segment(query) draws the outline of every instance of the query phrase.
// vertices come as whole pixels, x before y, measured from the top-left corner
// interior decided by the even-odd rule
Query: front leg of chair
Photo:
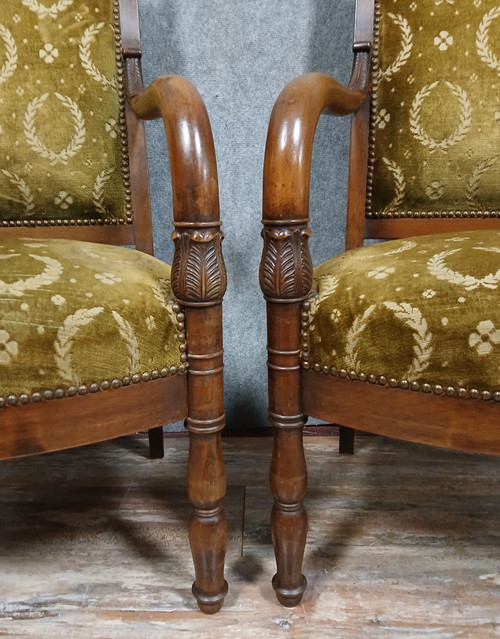
[[[221,304],[211,307],[186,309],[187,330],[189,349],[189,416],[186,422],[189,433],[190,443],[187,475],[188,493],[195,509],[190,522],[189,535],[195,570],[194,594],[202,611],[206,613],[216,613],[222,606],[228,587],[224,579],[224,563],[227,541],[227,529],[223,503],[226,490],[226,480],[222,453],[221,430],[225,424],[225,416],[223,410],[223,375],[221,330],[216,328],[222,325]]]
[[[185,322],[188,351],[188,417],[186,421],[190,442],[187,475],[188,495],[194,507],[189,529],[189,535],[195,571],[193,592],[202,611],[209,614],[217,612],[222,606],[228,587],[224,577],[224,563],[227,541],[227,528],[223,505],[226,488],[226,482],[221,440],[221,431],[225,424],[223,392],[222,297],[227,284],[221,248],[222,234],[218,226],[197,228],[196,224],[185,223],[173,233],[176,248],[172,269],[172,279],[177,297],[182,300],[185,312],[177,315],[179,323]]]
[[[217,170],[214,143],[207,111],[200,95],[192,84],[180,76],[160,76],[145,89],[137,60],[128,60],[127,80],[130,103],[136,116],[145,119],[163,118],[169,151],[173,197],[175,251],[171,274],[173,292],[185,312],[178,308],[178,322],[185,325],[188,353],[188,416],[185,424],[189,431],[190,443],[187,477],[188,491],[194,510],[190,525],[190,540],[195,569],[193,592],[202,611],[208,613],[218,612],[228,589],[224,577],[224,563],[227,536],[223,502],[226,484],[221,442],[221,431],[224,425],[223,392],[222,298],[226,288],[226,276],[221,247],[223,236],[220,230]]]
[[[315,73],[298,78],[285,87],[274,106],[267,135],[263,181],[263,233],[264,245],[260,271],[260,285],[267,301],[268,327],[269,410],[275,434],[271,474],[271,486],[275,502],[271,521],[277,568],[273,582],[279,601],[286,606],[296,605],[301,599],[307,583],[301,569],[306,538],[307,518],[303,503],[307,480],[302,441],[304,418],[302,410],[300,354],[301,346],[300,336],[301,322],[307,327],[308,316],[301,318],[301,304],[310,293],[313,276],[313,268],[308,246],[309,192],[313,143],[317,122],[322,112],[338,115],[352,114],[361,106],[367,96],[367,79],[369,75],[369,55],[365,43],[356,55],[350,86],[345,87],[326,75]]]
[[[308,581],[302,573],[302,565],[307,533],[307,515],[303,504],[307,486],[307,473],[302,441],[305,419],[300,410],[300,372],[298,340],[300,329],[300,304],[285,305],[268,303],[268,323],[269,417],[274,429],[273,451],[270,474],[270,484],[274,502],[271,518],[271,530],[277,568],[272,584],[280,604],[289,607],[297,605],[301,600]]]
[[[309,233],[305,224],[299,222],[287,227],[270,223],[263,230],[264,248],[260,274],[260,282],[267,301],[268,345],[269,418],[274,428],[274,442],[270,476],[270,482],[274,503],[271,519],[272,536],[277,566],[277,572],[273,579],[273,585],[280,603],[285,606],[296,606],[300,601],[308,583],[301,571],[307,532],[307,517],[303,502],[307,485],[307,474],[302,441],[305,420],[301,406],[301,369],[300,365],[301,303],[310,290],[312,278],[312,266],[307,245]]]

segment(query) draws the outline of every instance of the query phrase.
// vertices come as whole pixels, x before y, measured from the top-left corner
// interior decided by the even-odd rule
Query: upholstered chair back
[[[370,157],[368,177],[367,217],[498,217],[500,213],[500,7],[498,0],[376,0],[373,61],[373,94],[370,133]]]
[[[6,226],[123,224],[131,221],[131,213],[122,65],[118,0],[1,0],[0,10],[0,224]]]

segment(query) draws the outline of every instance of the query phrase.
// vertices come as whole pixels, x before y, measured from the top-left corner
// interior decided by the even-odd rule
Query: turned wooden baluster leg
[[[274,451],[271,472],[271,483],[275,499],[272,524],[278,571],[274,579],[274,585],[281,603],[291,606],[299,602],[305,587],[305,577],[300,573],[306,535],[306,515],[302,504],[306,488],[306,472],[302,443],[303,420],[300,357],[301,302],[310,294],[313,276],[313,268],[308,246],[309,198],[312,151],[317,122],[322,112],[338,115],[353,113],[363,104],[368,92],[369,78],[369,22],[362,20],[357,23],[356,38],[356,54],[351,81],[348,89],[323,74],[311,74],[298,78],[287,85],[278,98],[272,112],[267,136],[263,177],[263,232],[264,246],[260,269],[260,284],[267,302],[268,316],[269,380],[270,418],[275,427]],[[303,319],[306,330],[308,316]]]
[[[145,119],[163,118],[169,152],[173,194],[174,232],[172,236],[175,246],[171,272],[172,289],[185,314],[176,309],[178,323],[185,324],[188,353],[188,415],[186,425],[190,433],[190,449],[188,465],[188,491],[195,508],[190,527],[190,538],[196,574],[193,590],[202,611],[213,614],[221,607],[228,588],[223,576],[226,541],[226,525],[222,504],[226,486],[220,439],[220,431],[224,425],[222,363],[222,300],[226,287],[226,276],[221,245],[223,236],[220,230],[217,168],[212,132],[204,103],[194,86],[180,76],[162,76],[144,91],[140,66],[137,34],[130,33],[130,48],[126,49],[128,94],[135,116]],[[137,3],[132,2],[128,10],[137,13]]]
[[[277,572],[273,579],[273,586],[281,604],[285,606],[296,606],[300,601],[308,583],[301,571],[307,532],[307,516],[303,503],[307,485],[307,474],[302,439],[305,420],[300,411],[300,369],[298,344],[300,331],[300,304],[273,304],[268,302],[268,316],[269,342],[268,351],[270,420],[274,428],[274,441],[270,475],[270,484],[274,499],[271,521],[272,536],[277,566]]]
[[[172,270],[174,292],[185,308],[185,313],[177,316],[181,323],[185,318],[188,353],[188,417],[186,421],[190,442],[187,475],[188,495],[194,507],[189,529],[189,535],[195,571],[193,592],[202,611],[209,614],[217,612],[222,606],[228,587],[224,577],[224,562],[227,543],[227,528],[223,505],[226,483],[221,441],[221,431],[225,424],[223,393],[222,297],[226,286],[226,278],[221,249],[222,235],[216,222],[212,222],[214,228],[186,222],[177,224],[173,237],[176,247]]]
[[[271,518],[272,535],[277,565],[277,572],[273,579],[273,586],[281,605],[294,606],[300,602],[307,583],[302,571],[302,566],[307,530],[307,516],[303,503],[307,485],[307,474],[302,439],[305,420],[302,412],[300,352],[301,312],[301,302],[310,291],[312,278],[312,266],[307,245],[309,233],[303,220],[270,221],[265,221],[264,238],[264,249],[260,273],[260,282],[267,301],[268,343],[269,416],[274,429],[274,442],[270,476],[271,489],[274,497],[274,505]]]
[[[223,500],[226,490],[226,482],[221,443],[221,430],[226,422],[223,407],[223,358],[221,330],[213,330],[222,325],[221,305],[200,309],[186,308],[189,351],[189,416],[186,422],[190,439],[190,447],[187,476],[188,494],[194,506],[194,511],[190,524],[190,540],[196,576],[192,591],[202,612],[216,613],[222,605],[228,588],[224,578],[224,563],[227,541],[226,520],[223,508]]]
[[[150,458],[155,459],[164,458],[164,450],[163,427],[156,427],[158,428],[149,429],[148,433],[149,443]]]

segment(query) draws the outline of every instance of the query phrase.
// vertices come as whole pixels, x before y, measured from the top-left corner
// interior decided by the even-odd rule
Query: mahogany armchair
[[[194,507],[189,533],[195,569],[193,592],[202,611],[213,614],[221,607],[227,588],[223,573],[227,529],[223,509],[225,475],[219,434],[224,424],[222,374],[223,369],[221,307],[226,281],[221,245],[216,161],[210,123],[202,100],[193,85],[179,76],[161,76],[145,89],[142,82],[137,0],[65,0],[50,5],[36,0],[3,1],[0,8],[1,84],[0,235],[0,458],[10,458],[63,449],[114,438],[148,428],[152,457],[163,457],[162,424],[183,419],[189,432],[188,491]],[[175,252],[172,268],[154,257],[144,127],[143,120],[162,117],[164,121],[171,163]]]
[[[346,88],[325,74],[310,74],[292,81],[279,96],[271,116],[264,163],[263,230],[264,246],[259,280],[267,302],[268,332],[269,410],[275,435],[270,478],[274,501],[271,523],[277,566],[273,584],[280,602],[289,607],[299,603],[307,583],[301,569],[308,523],[303,503],[306,491],[306,467],[301,440],[305,415],[381,435],[461,450],[500,454],[500,192],[500,160],[499,63],[494,44],[499,42],[500,8],[497,0],[470,3],[397,0],[357,0],[352,79]],[[321,114],[352,115],[345,252],[314,269],[308,247],[309,189],[312,147],[317,122]],[[365,239],[390,240],[363,247]]]

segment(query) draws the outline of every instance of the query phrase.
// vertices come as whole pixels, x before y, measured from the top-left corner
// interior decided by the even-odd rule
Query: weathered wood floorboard
[[[230,535],[226,569],[230,590],[223,612],[209,619],[197,611],[190,589],[193,574],[186,531],[190,508],[185,492],[186,439],[167,439],[165,460],[148,460],[146,441],[140,436],[66,452],[0,463],[0,636],[45,639],[220,637],[266,637],[398,638],[481,639],[500,637],[500,479],[498,459],[449,452],[376,438],[359,438],[356,456],[337,456],[335,438],[306,438],[310,488],[307,499],[310,529],[304,567],[310,583],[302,605],[290,611],[277,605],[269,581],[275,569],[268,522],[271,500],[267,485],[271,439],[226,439],[224,443],[229,485],[226,503]]]

